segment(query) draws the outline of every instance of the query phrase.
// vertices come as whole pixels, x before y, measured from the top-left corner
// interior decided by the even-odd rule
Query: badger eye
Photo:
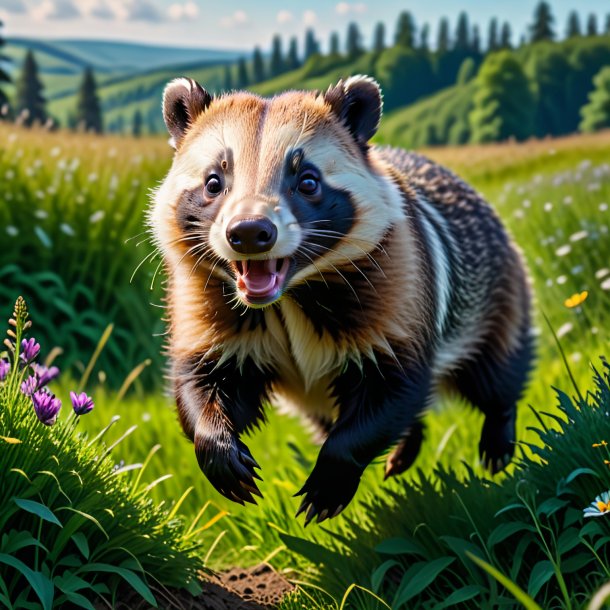
[[[205,184],[205,191],[208,196],[213,197],[217,196],[222,190],[222,185],[220,177],[216,174],[212,174],[207,177]]]
[[[309,196],[313,196],[318,194],[321,188],[320,183],[320,179],[318,175],[311,170],[307,170],[299,177],[298,188],[299,192],[305,195]]]

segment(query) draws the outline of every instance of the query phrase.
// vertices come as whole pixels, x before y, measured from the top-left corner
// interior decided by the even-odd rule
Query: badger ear
[[[361,75],[349,77],[346,81],[340,80],[334,87],[330,87],[324,96],[325,101],[329,104],[335,113],[347,127],[359,143],[364,144],[375,134],[378,128],[382,112],[382,96],[379,84],[372,78]]]
[[[178,78],[171,81],[166,87],[163,94],[163,116],[174,147],[178,148],[187,130],[201,113],[208,107],[212,99],[209,93],[196,82],[189,78]]]

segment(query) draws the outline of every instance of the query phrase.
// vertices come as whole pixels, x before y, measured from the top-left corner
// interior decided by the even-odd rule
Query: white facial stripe
[[[431,250],[430,255],[435,273],[435,283],[436,287],[435,294],[437,301],[436,327],[440,334],[443,330],[449,306],[451,291],[451,268],[448,254],[435,226],[428,218],[434,217],[434,223],[439,227],[446,227],[446,222],[444,218],[425,197],[421,196],[418,199],[418,205],[423,213],[421,215],[424,230],[426,234],[426,240]],[[450,238],[449,233],[445,230],[445,235]]]

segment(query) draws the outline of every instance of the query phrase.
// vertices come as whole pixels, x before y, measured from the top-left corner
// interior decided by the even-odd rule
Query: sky
[[[430,41],[435,41],[436,26],[443,15],[449,18],[453,29],[460,11],[466,11],[472,23],[478,23],[485,42],[488,22],[493,17],[511,24],[515,42],[528,28],[537,0],[433,0],[415,2],[406,0],[385,0],[344,2],[313,0],[307,2],[270,0],[224,0],[220,2],[209,0],[0,0],[0,18],[4,23],[3,36],[25,36],[38,39],[65,38],[118,40],[176,46],[251,50],[256,44],[268,50],[273,35],[278,32],[284,39],[296,35],[301,41],[305,30],[312,26],[324,49],[332,31],[338,31],[343,39],[349,22],[354,21],[359,24],[365,43],[370,44],[374,25],[379,21],[386,23],[387,41],[393,36],[397,15],[404,10],[411,11],[418,26],[428,22],[431,27]],[[600,27],[604,24],[610,5],[607,0],[550,0],[558,34],[563,35],[569,11],[576,8],[584,22],[589,13],[596,13]]]

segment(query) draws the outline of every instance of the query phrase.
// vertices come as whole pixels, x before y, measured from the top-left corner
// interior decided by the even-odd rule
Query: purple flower
[[[80,416],[88,413],[94,408],[94,404],[93,399],[84,392],[77,395],[75,392],[70,392],[70,396],[75,414]]]
[[[43,365],[35,363],[32,366],[32,367],[36,376],[38,380],[38,388],[41,388],[45,386],[59,375],[60,371],[57,367],[53,366],[49,368]]]
[[[40,344],[38,344],[34,338],[28,339],[30,340],[23,339],[21,343],[21,351],[20,358],[24,364],[30,363],[39,354],[40,350]]]
[[[0,359],[0,381],[3,381],[7,376],[10,370],[10,362],[7,361],[3,359]]]
[[[26,396],[30,397],[38,390],[40,386],[39,382],[39,378],[35,375],[28,377],[21,385],[21,392]]]
[[[59,411],[61,407],[61,401],[48,391],[43,389],[35,392],[32,396],[32,400],[35,412],[39,420],[45,425],[50,426],[56,422]]]

